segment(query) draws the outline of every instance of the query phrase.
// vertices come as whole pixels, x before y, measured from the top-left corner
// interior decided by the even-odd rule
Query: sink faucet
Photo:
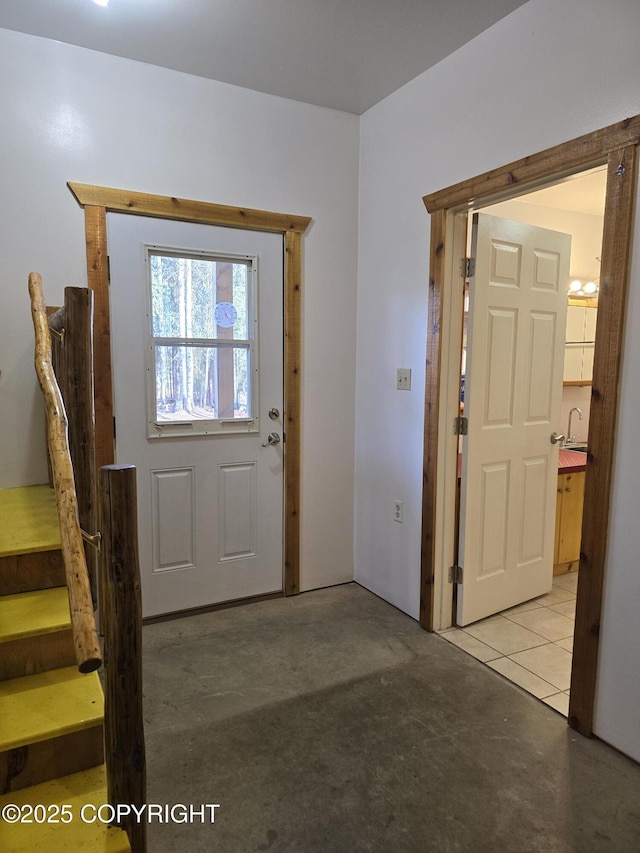
[[[583,414],[580,408],[576,406],[572,408],[569,413],[567,433],[567,437],[565,443],[575,443],[576,435],[572,436],[571,430],[572,418],[573,413],[577,412],[579,416],[579,420],[583,420]]]

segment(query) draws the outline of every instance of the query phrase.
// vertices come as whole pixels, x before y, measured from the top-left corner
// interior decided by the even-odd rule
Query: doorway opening
[[[558,419],[564,438],[559,444],[557,482],[547,514],[555,520],[553,551],[553,576],[550,562],[545,568],[549,590],[541,596],[531,597],[508,608],[492,607],[488,616],[468,624],[458,617],[457,586],[454,590],[452,621],[454,626],[441,631],[444,637],[565,716],[568,711],[584,493],[588,447],[587,443],[595,337],[606,180],[606,168],[600,167],[554,185],[511,200],[483,207],[482,213],[530,226],[571,235],[569,277],[562,283],[562,293],[567,302],[566,332],[559,356],[563,362],[561,411]],[[464,313],[461,368],[461,417],[464,417],[464,387],[466,379],[469,289],[483,285],[474,278],[465,278]],[[467,439],[459,438],[459,456],[462,463]]]
[[[607,176],[597,324],[588,437],[588,465],[586,477],[568,724],[585,735],[592,734],[603,587],[604,582],[619,385],[636,180],[637,146],[640,141],[640,115],[610,126],[423,197],[431,219],[429,298],[429,335],[427,341],[427,358],[420,615],[422,626],[431,631],[445,627],[451,612],[452,584],[447,583],[450,566],[454,565],[455,534],[455,480],[458,449],[451,437],[453,421],[459,415],[459,367],[461,339],[462,289],[453,286],[460,259],[459,247],[465,245],[467,210],[507,200],[576,174],[606,164]]]

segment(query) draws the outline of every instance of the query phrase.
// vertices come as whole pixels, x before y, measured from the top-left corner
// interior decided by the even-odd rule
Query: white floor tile
[[[578,572],[572,572],[566,574],[554,576],[553,581],[554,585],[562,587],[575,593],[577,590],[578,576]]]
[[[572,636],[574,632],[574,625],[573,620],[544,607],[538,609],[508,616],[509,619],[525,628],[538,634],[548,640],[553,641]]]
[[[572,654],[554,643],[549,643],[542,646],[526,650],[510,655],[510,659],[537,675],[544,680],[556,686],[557,690],[567,690],[570,686]]]
[[[545,643],[545,639],[510,620],[502,617],[492,619],[464,627],[464,631],[489,646],[506,655],[534,647]]]
[[[560,614],[571,619],[575,619],[576,600],[575,598],[570,600],[549,606],[547,609]]]
[[[560,692],[544,698],[544,702],[565,716],[568,716],[569,696],[566,692]]]
[[[531,600],[518,605],[501,612],[500,616],[501,615],[506,617],[512,614],[530,611],[534,609],[538,609],[542,606],[535,600]]]
[[[485,662],[500,657],[500,653],[464,631],[460,629],[454,629],[442,633],[443,637],[480,661]]]
[[[502,657],[492,661],[487,662],[487,665],[507,678],[511,681],[538,698],[543,698],[557,692],[557,688],[537,676],[508,658]]]
[[[578,572],[554,577],[552,591],[543,596],[508,609],[497,615],[449,633],[448,639],[533,695],[542,700],[567,717],[572,658],[575,609]]]
[[[575,593],[570,590],[565,589],[559,586],[554,585],[551,592],[539,597],[540,598],[535,599],[540,605],[547,606],[557,604],[571,599],[575,597]]]

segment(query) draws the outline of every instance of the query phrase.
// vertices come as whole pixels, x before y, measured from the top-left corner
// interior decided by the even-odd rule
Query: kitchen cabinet
[[[590,384],[592,379],[593,365],[593,358],[595,346],[595,334],[597,314],[597,307],[590,305],[570,305],[567,310],[567,320],[565,341],[564,382],[572,384]]]
[[[554,575],[577,570],[579,565],[584,495],[585,471],[562,473],[558,475],[554,559]]]

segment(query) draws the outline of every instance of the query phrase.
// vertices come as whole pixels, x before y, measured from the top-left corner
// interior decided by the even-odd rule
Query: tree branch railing
[[[35,369],[44,397],[47,426],[47,439],[61,535],[61,549],[63,554],[76,659],[80,673],[92,672],[102,665],[102,657],[96,623],[79,516],[73,469],[69,447],[67,416],[51,360],[51,339],[42,287],[42,279],[38,273],[30,273],[29,278],[29,289],[35,337]]]
[[[55,489],[77,661],[81,672],[96,670],[102,662],[94,612],[96,602],[99,606],[101,632],[104,636],[105,750],[108,801],[112,804],[125,803],[141,808],[146,800],[146,770],[142,699],[142,624],[136,500],[136,468],[131,465],[113,465],[100,468],[99,494],[96,479],[92,323],[93,313],[93,292],[86,288],[65,288],[64,309],[50,309],[48,320],[40,275],[34,272],[28,277],[36,342],[36,370],[44,396],[52,483]],[[146,853],[146,824],[124,816],[118,824],[127,832],[133,853]]]

